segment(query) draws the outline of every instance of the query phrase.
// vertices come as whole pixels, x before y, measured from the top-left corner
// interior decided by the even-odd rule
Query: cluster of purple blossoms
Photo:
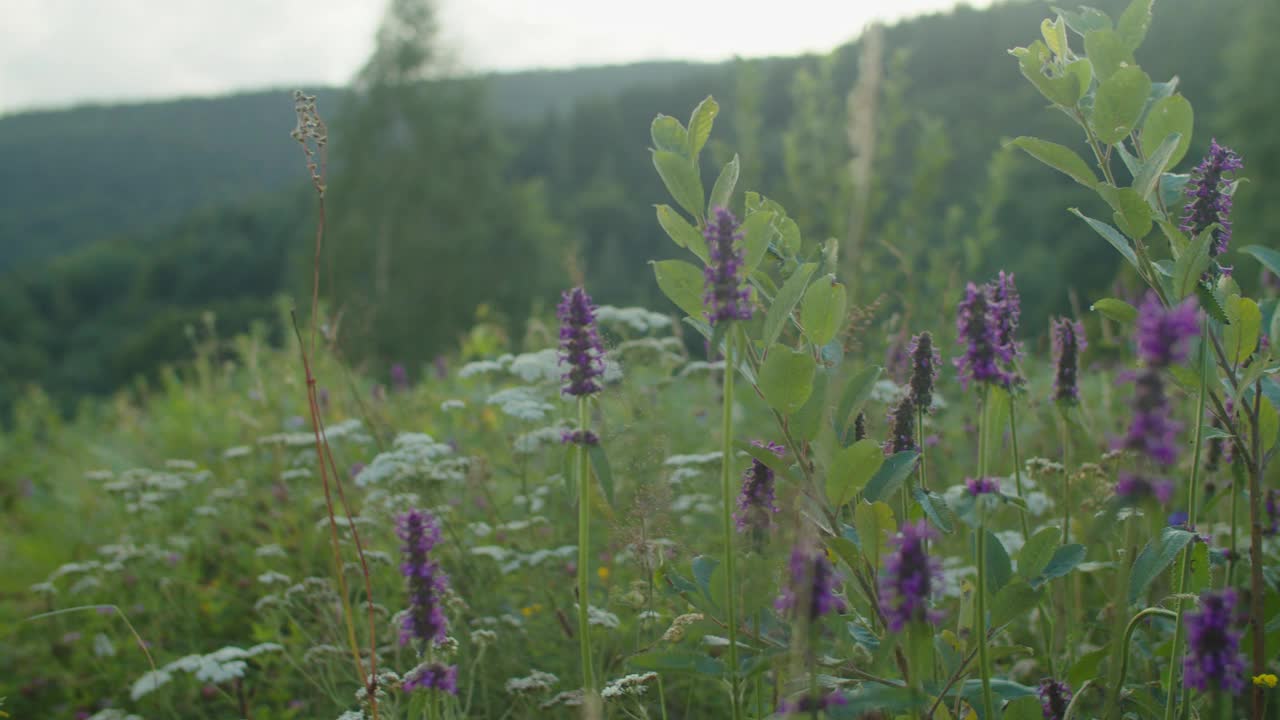
[[[1187,685],[1203,691],[1213,688],[1239,694],[1244,687],[1245,664],[1239,653],[1240,633],[1234,629],[1236,597],[1235,590],[1228,588],[1220,592],[1206,591],[1201,596],[1199,610],[1187,613],[1188,651],[1184,660],[1184,678]]]
[[[1083,325],[1064,317],[1056,319],[1052,322],[1053,354],[1055,369],[1054,400],[1075,404],[1079,398],[1078,379],[1080,354],[1088,347]]]
[[[402,363],[394,363],[390,369],[390,377],[393,389],[398,392],[403,392],[408,391],[410,386],[407,371],[405,367]]]
[[[919,450],[915,440],[916,405],[913,400],[913,393],[903,393],[896,405],[888,413],[887,420],[891,430],[890,438],[883,445],[886,456],[899,452]]]
[[[1163,368],[1184,360],[1188,357],[1190,341],[1199,335],[1198,309],[1195,299],[1189,298],[1178,306],[1166,309],[1153,291],[1149,291],[1139,309],[1137,324],[1137,344],[1139,357],[1151,368]]]
[[[929,413],[932,404],[934,388],[941,359],[930,332],[925,331],[913,337],[910,348],[911,366],[911,374],[909,382],[910,391],[914,405],[922,412]]]
[[[422,664],[405,675],[401,686],[404,691],[409,692],[416,690],[428,690],[433,689],[453,695],[457,695],[457,667],[436,662]]]
[[[1210,249],[1210,255],[1215,258],[1227,250],[1231,236],[1231,224],[1229,217],[1232,208],[1231,179],[1227,174],[1243,169],[1242,160],[1234,151],[1217,143],[1215,138],[1211,143],[1209,152],[1192,172],[1186,191],[1190,201],[1186,206],[1181,229],[1195,236],[1203,232],[1216,223],[1220,226],[1214,233],[1214,242]]]
[[[590,297],[581,286],[562,293],[562,300],[558,307],[558,315],[560,322],[560,363],[569,365],[569,370],[561,378],[568,382],[561,391],[565,394],[578,397],[590,395],[600,391],[602,386],[595,380],[603,375],[603,350],[595,322],[595,308]]]
[[[1000,492],[1000,488],[998,480],[993,477],[983,477],[979,478],[966,478],[965,482],[967,491],[970,495],[975,497],[985,494],[996,494]]]
[[[1137,504],[1152,497],[1163,506],[1173,498],[1174,486],[1171,480],[1163,479],[1155,479],[1134,473],[1122,472],[1114,488],[1115,496],[1128,504]]]
[[[737,500],[737,510],[734,514],[735,523],[739,532],[762,536],[771,530],[773,525],[772,515],[780,511],[775,504],[775,474],[772,469],[757,459],[753,459],[751,465],[744,474],[741,490]],[[782,458],[786,452],[782,445],[771,442],[762,442],[757,440],[752,442],[754,446],[762,448]]]
[[[996,340],[999,347],[1005,348],[1010,358],[1007,362],[1012,363],[1022,355],[1021,344],[1015,338],[1020,319],[1020,296],[1014,282],[1014,274],[1000,270],[996,280],[991,284],[992,314],[996,330]]]
[[[401,572],[407,578],[410,606],[402,625],[400,640],[403,645],[417,639],[425,644],[438,644],[444,642],[447,624],[443,609],[443,597],[449,587],[448,578],[429,554],[442,537],[439,525],[428,511],[412,510],[397,517],[397,534],[403,543]]]
[[[884,571],[879,580],[880,601],[892,632],[899,632],[910,623],[918,621],[936,622],[941,617],[928,609],[929,598],[939,587],[943,569],[938,559],[928,555],[925,547],[927,539],[936,538],[936,533],[922,520],[916,523],[905,523],[892,541],[896,546],[894,551],[885,558]]]
[[[598,446],[600,441],[598,435],[589,430],[564,430],[561,434],[561,444],[582,444],[588,446]]]
[[[708,246],[710,260],[704,271],[705,285],[704,305],[707,309],[707,319],[713,325],[723,321],[738,319],[745,320],[751,318],[750,291],[741,278],[744,262],[740,242],[743,237],[738,222],[731,212],[724,208],[716,208],[711,219],[704,228],[704,236]]]
[[[790,582],[775,602],[775,609],[781,613],[786,612],[803,613],[803,617],[812,623],[823,615],[843,612],[847,607],[843,599],[835,594],[836,576],[835,571],[824,552],[797,545],[792,552],[789,565]]]
[[[1043,678],[1040,683],[1037,692],[1042,704],[1042,713],[1045,720],[1062,720],[1065,716],[1067,708],[1072,698],[1072,693],[1068,684],[1060,681],[1056,681],[1051,678]]]
[[[806,695],[795,699],[781,701],[776,712],[782,716],[798,715],[815,715],[829,708],[846,705],[848,701],[844,695],[836,690],[828,694],[819,696]]]
[[[1183,426],[1180,422],[1173,420],[1161,376],[1153,370],[1148,369],[1137,376],[1132,404],[1133,418],[1125,436],[1115,448],[1137,451],[1162,466],[1171,466],[1176,462],[1178,449],[1177,437]]]
[[[1016,383],[1016,375],[1006,368],[1015,362],[1018,351],[1017,344],[1011,342],[1013,332],[1016,328],[1018,315],[1016,289],[1010,294],[1012,282],[1003,291],[1005,300],[997,301],[997,287],[987,284],[979,286],[969,282],[966,287],[965,296],[958,306],[957,321],[958,342],[965,345],[965,353],[953,360],[963,384],[966,388],[969,382],[992,383],[1007,387]]]

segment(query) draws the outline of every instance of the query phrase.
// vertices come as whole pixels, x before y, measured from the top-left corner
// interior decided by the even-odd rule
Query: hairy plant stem
[[[985,509],[982,505],[985,499],[980,495],[975,498],[979,504],[976,549],[977,578],[975,592],[975,633],[977,637],[979,657],[979,669],[982,691],[983,717],[995,718],[991,687],[986,624],[986,546]],[[980,394],[979,447],[978,475],[980,479],[986,477],[986,460],[988,436],[991,429],[987,427],[986,412],[989,394],[985,385]]]
[[[727,583],[726,598],[727,630],[729,645],[728,655],[731,691],[731,715],[734,720],[741,720],[741,710],[739,698],[740,681],[738,659],[735,554],[734,549],[733,498],[731,465],[733,454],[732,415],[735,368],[733,361],[733,339],[728,339],[725,345],[725,364],[723,381],[722,436],[722,470],[721,474],[724,563]]]
[[[1186,594],[1194,541],[1182,551],[1179,561],[1181,569],[1178,578],[1175,627],[1165,685],[1168,689],[1163,720],[1172,720],[1174,714],[1175,696],[1181,695],[1183,708],[1182,715],[1186,716],[1189,711],[1186,688],[1180,693],[1174,691],[1184,637],[1184,614],[1185,600],[1182,595]],[[1200,348],[1200,377],[1191,471],[1188,489],[1188,528],[1194,528],[1197,519],[1199,495],[1199,477],[1207,390],[1208,362],[1209,355],[1205,343],[1210,331],[1207,314],[1202,321],[1202,340]]]
[[[590,540],[590,479],[588,449],[585,440],[588,422],[587,396],[578,396],[578,427],[584,438],[577,447],[577,481],[579,512],[578,564],[577,571],[578,617],[581,661],[584,681],[584,707],[590,707],[592,697],[596,691],[589,630],[589,579],[588,570],[590,558],[589,544]]]

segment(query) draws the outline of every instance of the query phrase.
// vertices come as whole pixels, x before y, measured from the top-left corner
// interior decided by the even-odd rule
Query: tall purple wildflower
[[[558,305],[558,315],[560,322],[560,363],[569,365],[569,369],[562,377],[567,383],[562,390],[564,394],[580,397],[600,392],[601,387],[596,379],[603,375],[603,350],[595,322],[595,308],[590,297],[581,286],[562,293],[562,302]]]
[[[1040,683],[1037,692],[1042,704],[1042,713],[1045,720],[1061,720],[1065,717],[1066,711],[1072,697],[1072,693],[1068,684],[1051,678],[1043,678]]]
[[[931,334],[927,330],[913,337],[910,348],[911,366],[911,375],[909,383],[913,403],[919,411],[928,413],[932,404],[934,388],[941,360]]]
[[[402,363],[394,363],[390,369],[390,377],[393,389],[400,393],[409,390],[409,382],[407,370]]]
[[[401,686],[404,691],[409,692],[420,689],[425,690],[433,689],[453,695],[457,695],[457,667],[443,664],[438,662],[433,662],[420,665],[405,675]]]
[[[1177,438],[1183,424],[1173,419],[1161,376],[1153,369],[1146,369],[1136,377],[1132,408],[1133,416],[1125,437],[1117,444],[1117,448],[1136,451],[1162,466],[1171,466],[1176,463],[1178,448]]]
[[[937,614],[928,610],[929,597],[939,589],[939,584],[942,577],[942,569],[939,560],[928,555],[925,548],[926,541],[937,536],[924,520],[914,523],[906,523],[893,539],[895,550],[885,559],[884,570],[879,581],[880,601],[892,632],[899,632],[911,622],[920,621],[934,622],[939,619]]]
[[[775,602],[775,608],[780,612],[802,613],[805,618],[811,622],[826,614],[842,612],[847,608],[844,600],[835,594],[836,574],[824,552],[797,545],[792,552],[789,565],[790,582]]]
[[[902,394],[898,402],[890,411],[887,418],[891,431],[890,438],[883,444],[884,452],[888,455],[900,452],[917,450],[915,435],[916,406],[913,401],[913,393],[908,392]]]
[[[1020,319],[1020,297],[1014,281],[1014,275],[1001,270],[994,282],[990,284],[991,289],[992,313],[996,331],[995,335],[997,348],[1002,351],[1002,359],[1011,365],[1021,354],[1021,345],[1015,338]]]
[[[965,482],[966,486],[966,490],[970,495],[975,497],[986,494],[998,494],[1000,491],[999,481],[993,477],[982,477],[978,478],[966,478]]]
[[[744,473],[742,487],[737,500],[737,510],[734,514],[735,523],[739,532],[762,536],[772,529],[772,515],[780,511],[774,503],[775,497],[775,474],[772,469],[757,459],[753,459],[751,465]],[[780,458],[786,453],[782,445],[771,442],[752,441],[754,446],[766,449]]]
[[[707,319],[713,325],[723,321],[737,319],[751,319],[752,313],[749,288],[744,285],[742,275],[744,261],[740,242],[743,237],[736,219],[730,211],[724,208],[716,208],[713,219],[707,223],[703,233],[708,246],[710,261],[704,271],[705,287],[704,304],[707,310]]]
[[[399,516],[397,520],[397,534],[404,544],[402,548],[403,560],[400,571],[407,578],[410,606],[402,625],[400,640],[403,645],[415,640],[438,644],[444,641],[447,624],[443,609],[443,597],[449,586],[447,577],[429,554],[440,539],[441,532],[437,522],[429,512],[422,510],[412,510]]]
[[[1194,299],[1189,298],[1178,306],[1166,309],[1153,291],[1149,291],[1139,309],[1137,324],[1137,343],[1139,356],[1150,368],[1162,368],[1185,360],[1189,352],[1189,341],[1199,335],[1198,308]]]
[[[1234,629],[1236,597],[1235,590],[1228,588],[1222,592],[1206,591],[1201,596],[1199,609],[1186,614],[1188,637],[1188,651],[1184,660],[1184,678],[1188,685],[1202,691],[1212,688],[1238,694],[1244,689],[1245,664],[1239,653],[1240,633]]]
[[[978,286],[970,282],[966,287],[965,296],[958,306],[957,321],[958,342],[965,345],[964,354],[953,360],[963,385],[967,388],[968,382],[1008,384],[1010,380],[1009,376],[1000,366],[998,361],[1005,360],[1005,352],[998,343],[998,331],[995,320],[991,289],[988,285]]]
[[[803,715],[812,715],[833,707],[847,705],[848,701],[846,697],[838,691],[834,691],[828,694],[818,696],[806,695],[790,700],[785,700],[779,703],[777,713],[782,716]]]
[[[1210,249],[1210,255],[1216,257],[1228,249],[1232,231],[1229,217],[1232,207],[1230,191],[1231,174],[1243,168],[1242,160],[1234,151],[1217,143],[1215,138],[1211,143],[1209,152],[1192,172],[1186,190],[1190,202],[1185,206],[1181,229],[1193,235],[1198,235],[1216,223],[1220,226],[1214,233],[1214,241]]]
[[[1064,317],[1052,321],[1053,355],[1055,367],[1054,400],[1073,404],[1078,402],[1079,396],[1078,384],[1079,356],[1088,347],[1082,324]]]

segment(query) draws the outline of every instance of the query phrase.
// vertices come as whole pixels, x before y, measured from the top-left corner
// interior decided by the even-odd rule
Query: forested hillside
[[[717,65],[657,63],[422,83],[370,65],[350,92],[322,89],[318,105],[330,123],[330,237],[325,262],[326,301],[346,317],[350,358],[415,366],[453,347],[481,305],[517,333],[537,297],[548,303],[566,278],[588,274],[600,301],[662,304],[643,263],[668,251],[650,206],[666,197],[645,149],[654,108],[676,115],[710,92],[726,110],[702,182],[711,186],[714,169],[740,151],[743,181],[782,202],[815,242],[831,236],[863,250],[853,259],[852,301],[865,306],[882,297],[882,315],[913,313],[913,295],[953,291],[962,274],[1055,267],[1024,294],[1030,317],[1066,310],[1070,291],[1093,291],[1115,282],[1118,268],[1091,231],[1060,208],[1077,204],[1098,216],[1082,188],[1001,146],[1013,135],[1028,134],[1074,143],[1067,118],[1048,110],[1003,51],[1025,41],[1025,29],[1050,12],[1042,3],[1010,3],[919,18],[887,28],[874,55],[858,40],[827,56],[735,61]],[[191,352],[181,330],[212,310],[219,333],[242,331],[253,318],[273,318],[275,296],[307,287],[313,206],[300,153],[289,137],[292,108],[285,92],[255,92],[223,98],[26,114],[0,120],[0,240],[0,335],[1,407],[26,383],[40,383],[65,402],[121,386]],[[1268,54],[1264,0],[1163,0],[1140,62],[1158,80],[1180,69],[1178,89],[1199,108],[1221,108],[1196,118],[1196,138],[1227,137],[1248,156],[1267,152],[1274,140],[1242,133],[1279,102],[1264,76]],[[871,128],[867,177],[851,176],[850,131]],[[1241,213],[1237,233],[1275,233],[1277,216]],[[871,270],[886,265],[907,274],[911,287],[885,286]],[[1033,182],[1043,191],[1006,204],[1006,189]],[[1257,76],[1226,76],[1223,63],[1228,52]],[[863,57],[877,57],[877,71],[859,72]],[[858,101],[848,101],[855,84],[866,80]],[[1193,146],[1182,171],[1204,149]],[[1241,193],[1267,192],[1255,181]],[[1096,4],[1115,15],[1120,3]]]

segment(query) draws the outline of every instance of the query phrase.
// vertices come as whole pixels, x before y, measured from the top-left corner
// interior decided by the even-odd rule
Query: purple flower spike
[[[1045,720],[1061,720],[1065,717],[1066,711],[1072,697],[1072,693],[1068,684],[1060,681],[1056,681],[1051,678],[1044,678],[1040,683],[1037,693],[1042,703],[1042,713]]]
[[[403,392],[409,390],[409,381],[407,371],[404,365],[400,363],[396,363],[391,366],[390,375],[392,386],[397,392]]]
[[[903,394],[896,406],[892,408],[887,417],[888,423],[892,429],[889,440],[883,446],[886,455],[907,451],[913,451],[918,450],[915,439],[916,406],[913,401],[913,393],[908,392]]]
[[[434,662],[421,665],[408,673],[402,683],[402,689],[408,693],[418,689],[427,690],[433,689],[453,695],[457,695],[457,666],[447,666],[441,663]]]
[[[1268,527],[1264,530],[1264,534],[1268,536],[1274,536],[1280,533],[1280,490],[1272,488],[1267,491],[1265,499],[1265,510],[1268,520]]]
[[[1064,318],[1058,318],[1052,322],[1053,354],[1055,369],[1054,400],[1075,404],[1079,400],[1078,382],[1079,356],[1087,347],[1083,324]]]
[[[1231,235],[1231,224],[1229,217],[1232,207],[1232,199],[1230,193],[1231,174],[1243,168],[1242,160],[1234,151],[1217,143],[1215,138],[1206,157],[1192,172],[1186,190],[1190,201],[1185,207],[1185,213],[1181,226],[1182,230],[1194,236],[1203,232],[1217,222],[1220,228],[1214,231],[1214,242],[1209,251],[1214,258],[1228,250]]]
[[[1021,345],[1015,338],[1020,318],[1020,296],[1014,282],[1014,275],[1001,270],[996,280],[991,286],[992,314],[996,332],[996,345],[1005,363],[1012,363],[1021,356]]]
[[[744,235],[739,230],[738,222],[731,212],[724,208],[717,208],[703,232],[708,246],[710,260],[704,272],[705,286],[704,304],[707,310],[707,319],[713,325],[723,321],[737,319],[746,320],[752,317],[749,288],[745,286],[741,277],[744,263],[742,249],[739,244]]]
[[[931,409],[934,388],[941,360],[931,334],[926,331],[915,336],[912,340],[910,351],[912,369],[910,381],[911,396],[915,407],[926,413]]]
[[[936,533],[922,520],[916,523],[906,523],[892,541],[897,548],[885,559],[884,570],[879,582],[880,600],[892,632],[901,632],[909,623],[919,621],[935,622],[941,618],[938,614],[928,610],[929,597],[939,589],[942,573],[941,562],[925,553],[925,540],[936,538]]]
[[[808,621],[812,622],[826,614],[843,612],[847,607],[843,599],[835,594],[836,574],[824,552],[798,546],[792,552],[790,560],[790,583],[775,603],[775,609],[781,612],[804,612]]]
[[[573,430],[575,431],[564,430],[561,434],[561,444],[580,444],[588,446],[595,446],[599,445],[599,437],[593,432],[589,430]]]
[[[1127,504],[1137,504],[1149,498],[1154,498],[1160,505],[1167,505],[1173,497],[1174,484],[1170,480],[1149,478],[1132,473],[1121,473],[1115,487],[1115,496]]]
[[[1165,309],[1154,292],[1149,291],[1140,309],[1137,325],[1138,337],[1138,354],[1149,367],[1162,368],[1185,360],[1188,354],[1190,340],[1199,335],[1198,309],[1194,299],[1190,298],[1174,308]]]
[[[967,387],[969,382],[1008,384],[1011,377],[998,365],[997,360],[1004,360],[1004,352],[998,344],[998,332],[994,319],[994,310],[991,290],[988,285],[980,286],[968,283],[965,297],[958,306],[957,321],[958,342],[965,345],[965,353],[953,361],[963,385]]]
[[[739,532],[762,536],[770,531],[773,526],[772,515],[780,511],[774,503],[775,497],[775,472],[757,459],[753,459],[751,465],[744,474],[741,491],[737,499],[737,510],[734,514],[735,523]],[[781,445],[771,442],[762,442],[757,440],[752,442],[754,446],[766,449],[780,458],[784,456],[785,450]]]
[[[438,644],[444,641],[447,625],[443,610],[443,597],[449,586],[448,579],[439,566],[430,556],[430,552],[440,540],[441,532],[437,522],[428,511],[412,510],[397,518],[397,534],[404,544],[402,550],[404,561],[401,566],[402,574],[407,578],[410,606],[403,622],[400,639],[402,645],[414,640]]]
[[[832,707],[847,705],[848,701],[844,695],[836,690],[826,695],[818,696],[807,695],[791,700],[784,700],[778,705],[777,713],[782,716],[803,715],[813,715]]]
[[[1201,595],[1199,609],[1186,614],[1188,637],[1188,651],[1184,661],[1184,680],[1190,686],[1202,691],[1212,688],[1238,694],[1244,690],[1245,664],[1239,653],[1240,633],[1233,629],[1236,594],[1232,588],[1220,592],[1208,591]]]
[[[563,293],[562,301],[558,307],[558,316],[561,323],[560,332],[560,363],[569,365],[569,370],[562,377],[567,383],[561,391],[565,394],[578,397],[590,395],[599,392],[601,388],[596,379],[603,375],[603,350],[595,323],[595,308],[590,297],[583,288],[577,287]]]
[[[984,477],[982,478],[966,478],[966,487],[969,494],[976,497],[985,494],[996,494],[1000,492],[999,482],[996,478],[990,477]]]
[[[1115,449],[1126,449],[1136,451],[1165,467],[1174,465],[1177,461],[1178,445],[1178,435],[1183,425],[1172,418],[1162,379],[1157,371],[1149,369],[1141,372],[1135,380],[1135,392],[1132,402],[1133,418],[1125,437],[1115,444]]]

